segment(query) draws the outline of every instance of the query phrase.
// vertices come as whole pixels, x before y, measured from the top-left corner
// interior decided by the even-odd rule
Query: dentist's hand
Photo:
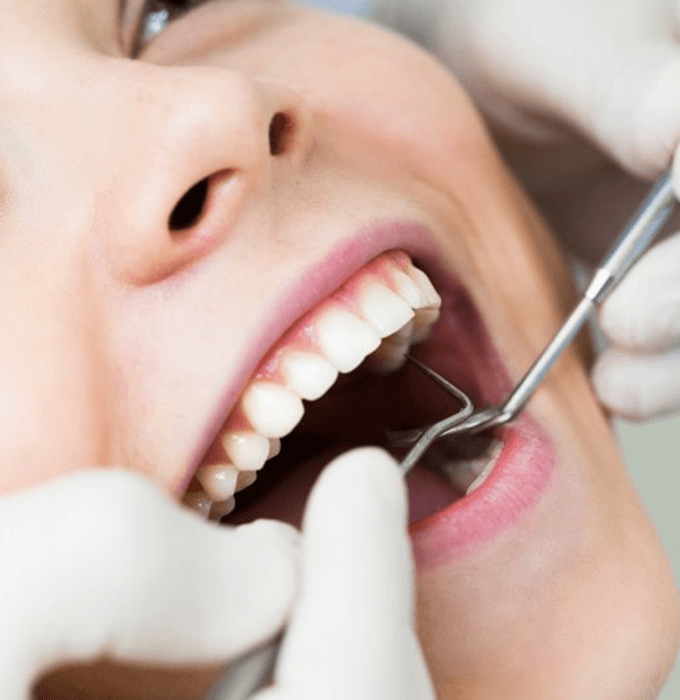
[[[484,113],[507,161],[531,192],[554,229],[573,253],[592,264],[601,257],[650,184],[674,159],[680,139],[680,0],[444,0],[440,16],[428,43],[457,74]],[[605,304],[601,316],[602,328],[614,345],[598,363],[594,376],[600,399],[617,414],[639,420],[680,409],[680,239],[649,253]]]
[[[156,664],[203,664],[223,662],[275,635],[289,614],[297,583],[297,532],[283,524],[263,521],[237,528],[215,527],[172,503],[155,486],[130,472],[118,469],[101,469],[82,472],[0,499],[0,696],[5,700],[28,700],[35,679],[53,666],[102,658]]]
[[[433,700],[434,692],[413,626],[414,618],[413,602],[414,592],[412,557],[407,532],[407,507],[404,482],[392,458],[378,448],[363,448],[342,455],[328,467],[314,487],[305,513],[301,551],[301,588],[277,664],[274,687],[256,695],[255,700]]]

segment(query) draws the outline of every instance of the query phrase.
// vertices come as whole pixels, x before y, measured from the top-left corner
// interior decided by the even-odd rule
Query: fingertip
[[[405,482],[395,459],[384,450],[376,447],[363,447],[348,451],[332,461],[322,473],[312,491],[305,516],[305,522],[319,510],[323,510],[325,518],[335,510],[344,521],[348,508],[356,519],[360,512],[381,513],[389,519],[405,520],[407,512],[407,504]]]
[[[676,198],[680,201],[680,158],[677,156],[680,152],[680,145],[678,145],[675,151],[671,168],[673,183],[673,187]]]
[[[595,363],[592,372],[592,381],[597,395],[602,404],[618,415],[633,420],[639,419],[640,412],[639,399],[629,380],[627,364],[624,356],[618,350],[612,349],[602,354]]]
[[[619,417],[633,421],[642,421],[660,417],[677,410],[680,405],[680,352],[674,352],[663,355],[642,355],[631,353],[615,348],[609,348],[597,361],[592,372],[592,381],[599,399],[608,408]]]
[[[218,628],[214,633],[226,638],[224,650],[228,656],[234,656],[273,636],[283,626],[291,611],[297,592],[299,581],[299,533],[290,526],[274,520],[260,520],[234,528],[215,527],[217,539],[206,555],[218,558],[211,568],[215,583],[206,587],[212,600],[214,623]]]
[[[235,531],[251,536],[269,538],[279,543],[283,546],[291,546],[296,553],[299,546],[301,536],[299,531],[293,526],[287,523],[271,519],[259,519],[252,522],[237,526]]]

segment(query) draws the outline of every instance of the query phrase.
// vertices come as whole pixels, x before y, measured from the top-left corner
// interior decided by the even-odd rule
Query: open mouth
[[[463,286],[442,276],[433,281],[401,250],[381,254],[357,272],[329,297],[310,311],[280,338],[253,374],[194,476],[182,502],[207,517],[229,523],[246,522],[258,517],[273,517],[299,526],[306,497],[320,470],[336,455],[358,445],[385,445],[385,431],[421,427],[456,411],[458,406],[444,391],[404,361],[409,350],[463,389],[477,405],[497,400],[507,387],[507,378],[490,345],[479,316]],[[415,523],[444,510],[483,486],[498,463],[507,431],[498,431],[440,442],[431,448],[409,478],[411,523]]]

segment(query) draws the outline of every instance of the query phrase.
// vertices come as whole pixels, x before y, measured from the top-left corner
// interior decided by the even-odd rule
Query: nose
[[[310,142],[311,115],[299,95],[278,84],[260,81],[238,72],[211,68],[145,66],[152,76],[143,83],[149,87],[123,105],[128,117],[121,135],[123,156],[111,153],[116,173],[110,185],[106,231],[108,265],[115,277],[126,283],[140,285],[157,282],[196,262],[227,240],[246,209],[257,198],[271,196],[270,180],[288,170],[292,176],[300,165]]]

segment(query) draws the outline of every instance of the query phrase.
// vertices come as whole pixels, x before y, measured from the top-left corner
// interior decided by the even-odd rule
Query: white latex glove
[[[43,672],[61,663],[94,660],[104,655],[117,660],[163,663],[215,663],[233,657],[275,635],[290,611],[297,583],[297,533],[293,528],[269,520],[235,528],[218,527],[175,505],[148,482],[130,472],[116,469],[86,471],[0,499],[0,696],[5,700],[28,700],[32,683]]]
[[[484,113],[506,159],[523,181],[566,246],[580,258],[593,264],[601,257],[648,187],[647,182],[659,176],[675,156],[680,138],[680,2],[676,0],[427,0],[411,4],[404,0],[383,0],[382,4],[404,30],[415,14],[429,15],[429,34],[419,25],[418,34],[458,75]],[[680,409],[680,239],[650,253],[604,305],[601,319],[604,332],[614,344],[595,367],[595,384],[601,400],[620,416],[641,419]]]
[[[680,410],[680,235],[676,234],[651,249],[630,272],[604,306],[600,315],[600,324],[615,344],[600,356],[594,368],[593,377],[596,389],[602,401],[619,415],[635,420],[671,413]]]
[[[407,507],[404,482],[390,456],[376,448],[362,448],[338,457],[323,473],[313,490],[305,513],[301,553],[302,574],[300,595],[292,616],[277,665],[275,686],[258,694],[253,700],[435,700],[434,692],[414,629],[412,557],[407,532]]]

